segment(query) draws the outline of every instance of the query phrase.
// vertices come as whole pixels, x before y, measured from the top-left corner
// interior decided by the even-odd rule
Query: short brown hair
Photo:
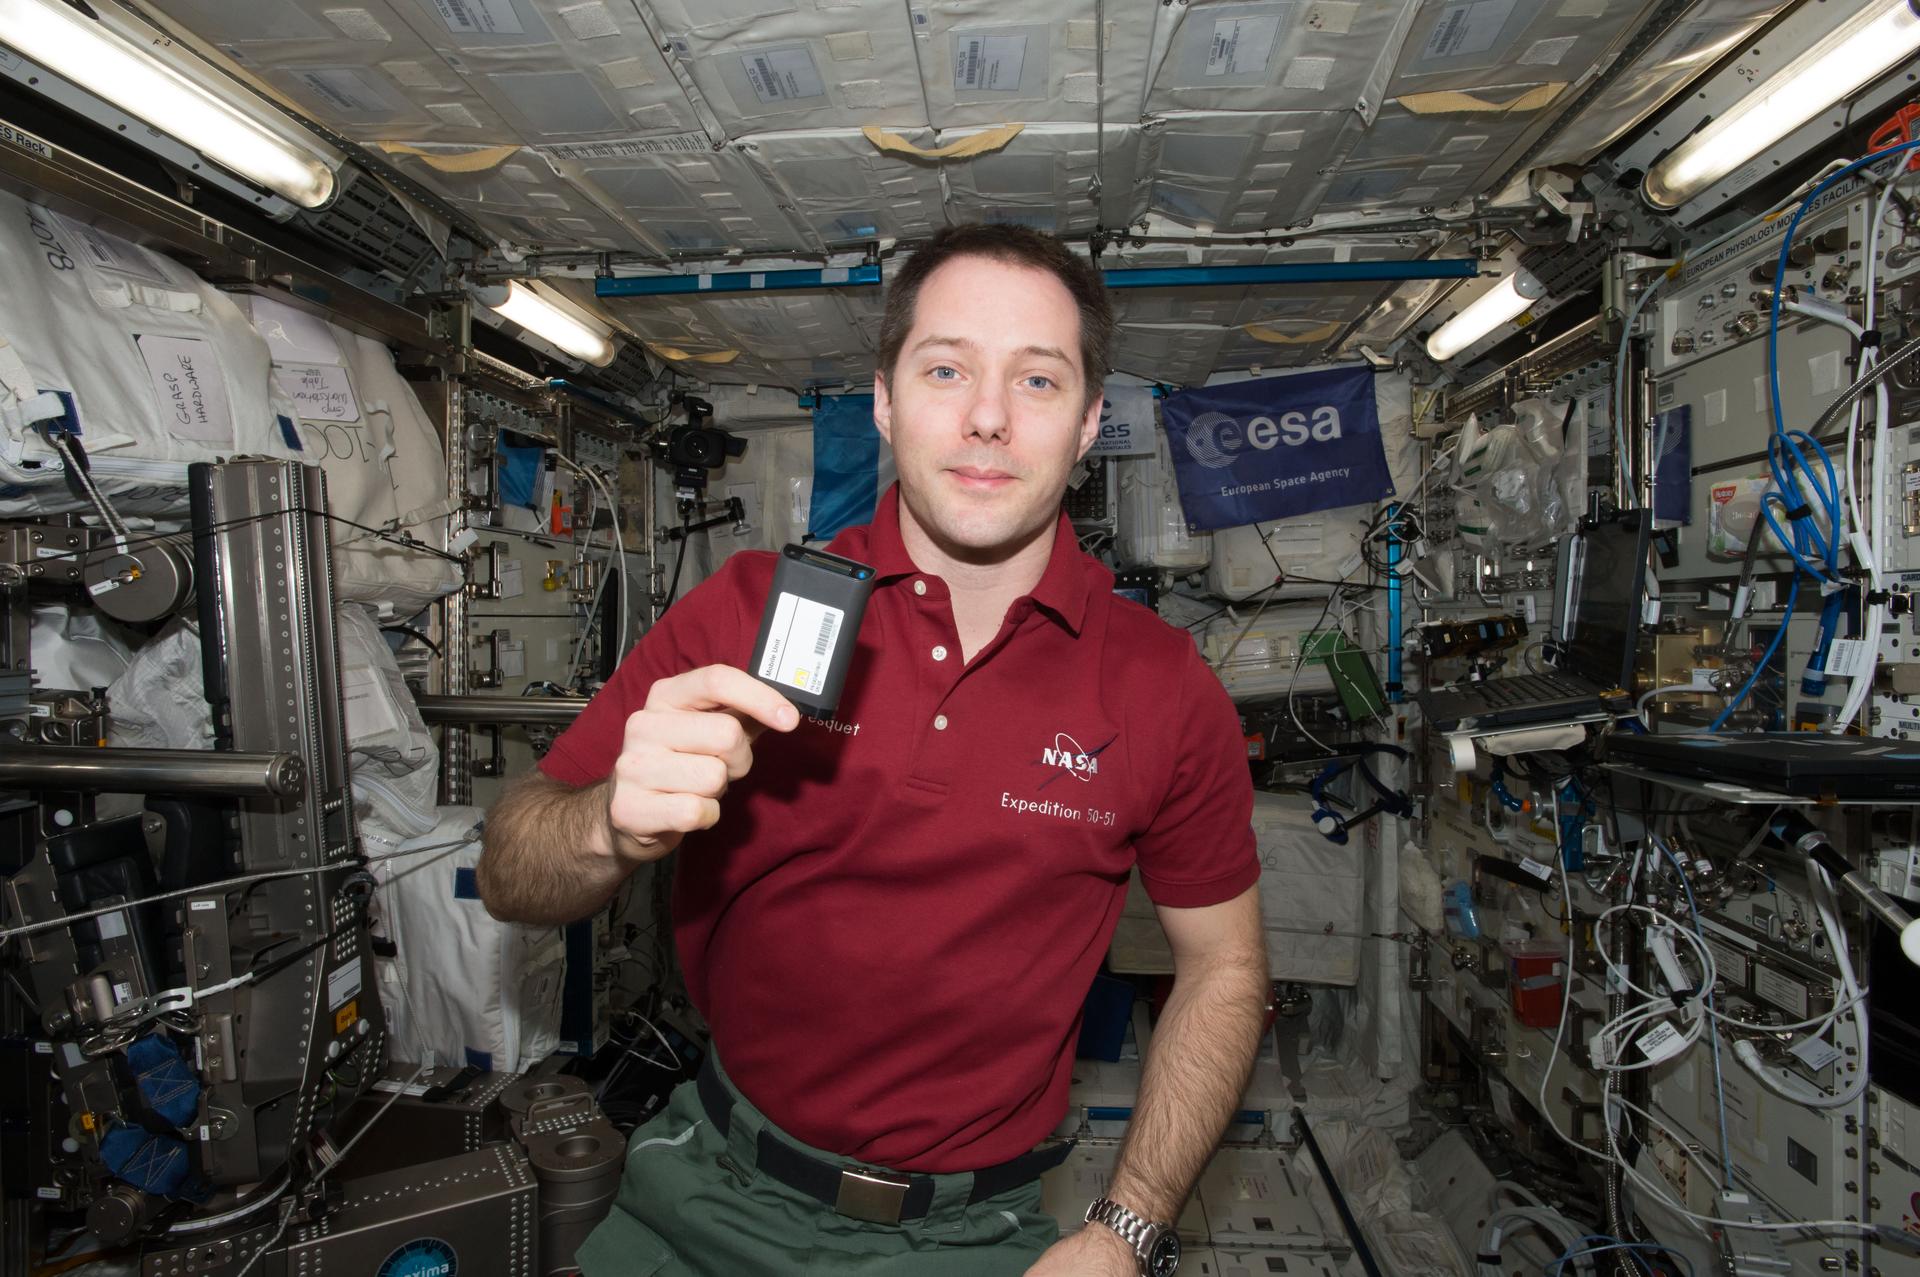
[[[1107,372],[1115,320],[1100,269],[1074,253],[1060,238],[1017,224],[972,224],[944,227],[910,257],[887,287],[877,366],[890,379],[915,319],[918,294],[927,279],[940,266],[959,257],[978,256],[1051,274],[1065,287],[1077,307],[1080,324],[1080,353],[1088,406],[1100,397]]]

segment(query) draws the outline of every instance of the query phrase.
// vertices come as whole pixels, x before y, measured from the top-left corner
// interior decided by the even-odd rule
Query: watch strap
[[[1087,1222],[1098,1223],[1115,1231],[1134,1251],[1144,1273],[1149,1257],[1149,1241],[1152,1236],[1168,1230],[1167,1225],[1157,1225],[1121,1204],[1110,1199],[1100,1198],[1091,1203],[1084,1218]]]

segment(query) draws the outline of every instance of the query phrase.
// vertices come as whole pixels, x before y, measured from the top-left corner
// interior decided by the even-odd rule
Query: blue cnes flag
[[[846,527],[870,523],[880,493],[891,479],[890,466],[883,466],[884,445],[873,422],[873,397],[870,393],[819,397],[813,415],[813,476],[807,537],[810,542],[826,542]]]
[[[1382,443],[1371,367],[1331,368],[1184,391],[1169,395],[1161,406],[1184,514],[1190,531],[1216,530],[1374,501],[1393,494],[1392,480]]]

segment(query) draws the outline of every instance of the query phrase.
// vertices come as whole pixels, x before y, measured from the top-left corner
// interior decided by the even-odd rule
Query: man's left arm
[[[1175,981],[1145,1058],[1138,1097],[1106,1196],[1149,1221],[1174,1223],[1244,1094],[1264,1022],[1270,987],[1256,887],[1224,903],[1196,908],[1159,907],[1158,913],[1174,957]],[[1116,1232],[1100,1224],[1090,1224],[1048,1250],[1028,1274],[1108,1274],[1131,1277],[1138,1271],[1134,1253]]]

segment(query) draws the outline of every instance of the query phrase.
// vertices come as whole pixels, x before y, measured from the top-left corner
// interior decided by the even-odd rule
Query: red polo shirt
[[[724,796],[720,823],[682,843],[673,903],[677,945],[688,986],[733,1081],[777,1125],[809,1144],[882,1166],[933,1173],[977,1169],[1019,1155],[1046,1137],[1064,1115],[1081,1007],[1121,912],[1129,870],[1137,861],[1150,894],[1162,906],[1195,907],[1229,901],[1257,881],[1249,772],[1234,707],[1187,634],[1111,592],[1112,574],[1080,549],[1063,514],[1048,568],[1032,594],[1013,603],[995,639],[964,664],[945,582],[916,570],[901,541],[895,492],[887,493],[872,525],[844,531],[829,548],[878,570],[836,719],[758,737],[751,772]],[[580,786],[610,774],[626,723],[655,680],[714,662],[747,668],[777,557],[769,552],[740,553],[668,611],[540,764],[549,776]]]

